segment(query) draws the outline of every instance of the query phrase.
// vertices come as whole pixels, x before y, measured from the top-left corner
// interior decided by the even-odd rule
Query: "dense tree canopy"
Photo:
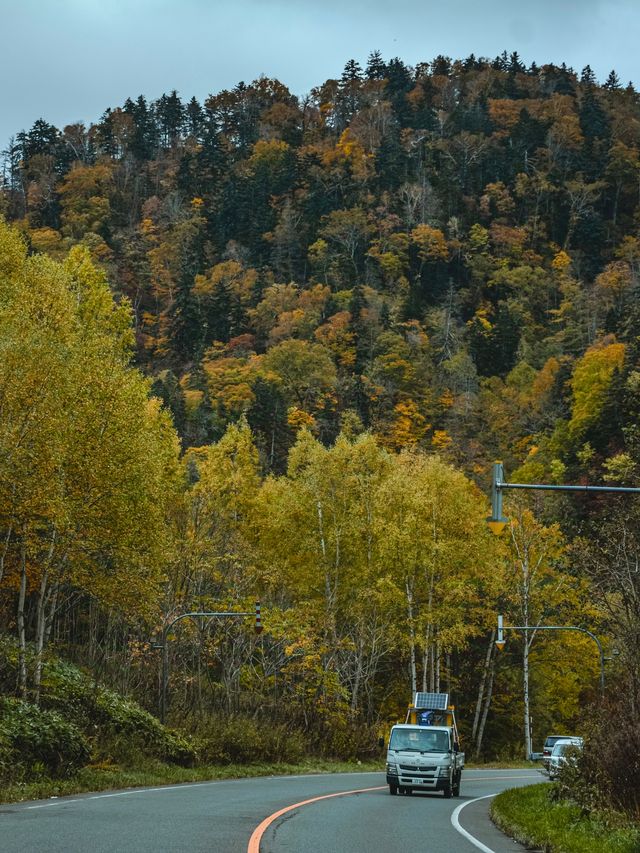
[[[511,700],[516,656],[497,664],[487,644],[497,609],[524,607],[517,580],[528,565],[522,542],[534,554],[553,540],[539,578],[561,577],[563,594],[535,589],[557,618],[585,618],[586,584],[595,582],[602,595],[587,618],[617,635],[610,613],[623,611],[627,643],[638,641],[615,587],[603,581],[602,555],[610,552],[613,526],[601,542],[599,519],[611,503],[549,498],[515,511],[510,545],[490,541],[483,528],[485,491],[493,459],[503,458],[508,475],[531,481],[636,483],[640,467],[640,231],[640,99],[613,74],[600,86],[589,67],[524,66],[516,54],[455,60],[442,56],[412,67],[373,51],[364,69],[351,59],[340,74],[298,99],[280,81],[264,77],[197,101],[171,92],[150,103],[142,96],[106,110],[97,124],[56,128],[41,119],[14,139],[5,153],[0,209],[10,224],[0,229],[0,500],[2,609],[21,636],[43,645],[52,632],[76,649],[90,636],[92,666],[104,653],[96,636],[116,636],[131,679],[150,696],[150,662],[125,653],[135,620],[158,621],[181,608],[224,602],[242,607],[260,592],[272,609],[272,631],[259,648],[242,630],[197,635],[216,703],[238,704],[250,684],[268,705],[289,690],[290,713],[316,734],[330,720],[361,719],[375,723],[398,712],[413,685],[458,690],[477,749],[485,726],[493,750],[511,748],[522,712]],[[593,668],[581,645],[566,645],[578,674],[571,680],[539,639],[531,646],[532,706],[541,726],[572,721],[593,687]],[[183,708],[203,707],[201,668],[181,682]],[[57,615],[64,599],[87,616],[72,625]],[[495,707],[514,724],[500,730],[486,717],[492,694]],[[588,579],[574,558],[576,535],[592,569]],[[637,655],[621,655],[633,685],[638,685]],[[626,525],[638,514],[630,502]]]

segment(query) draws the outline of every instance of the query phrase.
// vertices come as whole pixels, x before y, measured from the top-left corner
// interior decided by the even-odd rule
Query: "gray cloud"
[[[352,57],[364,63],[370,50],[379,49],[387,59],[397,55],[410,65],[442,53],[459,58],[472,53],[492,57],[503,50],[518,50],[525,62],[565,62],[580,71],[588,62],[602,80],[614,66],[623,80],[640,80],[636,59],[640,7],[635,0],[538,0],[534,5],[510,0],[487,0],[480,4],[471,0],[394,0],[257,0],[6,0],[0,0],[0,13],[4,34],[0,65],[3,103],[0,112],[0,144],[41,116],[59,126],[78,120],[95,121],[105,108],[142,93],[152,99],[175,87],[185,97],[205,95],[264,74],[277,77],[298,95],[329,78],[338,76],[346,60]]]

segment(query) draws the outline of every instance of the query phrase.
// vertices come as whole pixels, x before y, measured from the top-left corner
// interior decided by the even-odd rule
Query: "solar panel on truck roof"
[[[434,710],[447,710],[448,706],[448,694],[423,692],[417,692],[415,695],[414,707],[419,709]]]

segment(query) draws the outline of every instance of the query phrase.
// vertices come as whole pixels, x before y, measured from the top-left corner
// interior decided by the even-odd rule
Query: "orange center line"
[[[263,820],[256,828],[252,834],[248,846],[247,853],[260,853],[260,844],[263,834],[270,825],[282,815],[295,809],[321,800],[378,790],[382,790],[387,785],[340,792],[320,796],[312,798],[290,805],[275,812]]]

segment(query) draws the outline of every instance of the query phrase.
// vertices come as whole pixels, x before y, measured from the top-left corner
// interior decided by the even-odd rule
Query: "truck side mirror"
[[[456,741],[455,740],[453,749],[454,753],[459,753],[459,743]]]

